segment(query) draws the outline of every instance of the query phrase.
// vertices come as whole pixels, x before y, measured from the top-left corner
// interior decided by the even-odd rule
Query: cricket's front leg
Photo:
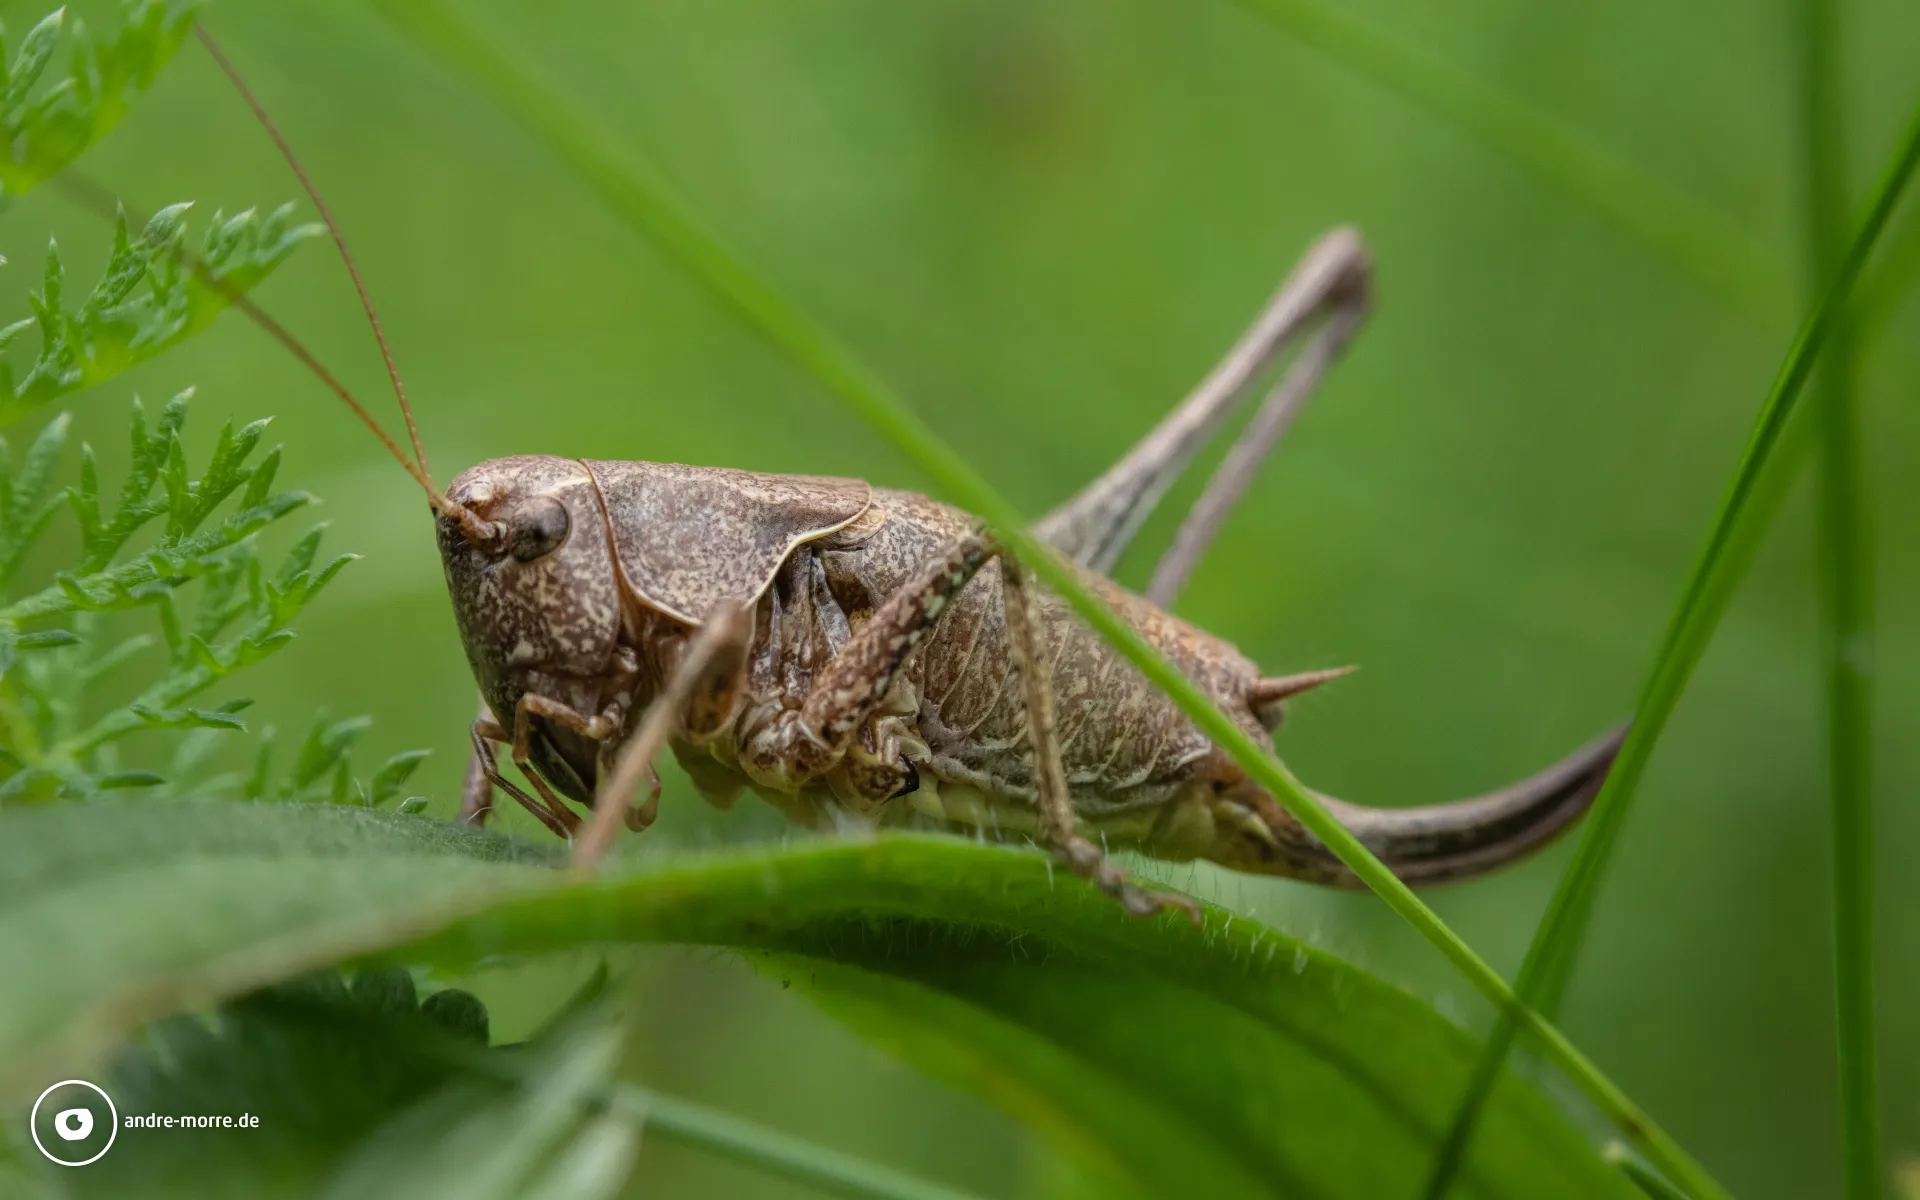
[[[489,778],[505,789],[559,835],[571,839],[581,822],[554,791],[532,761],[534,718],[541,718],[596,741],[607,741],[620,730],[627,707],[618,700],[591,717],[564,703],[539,694],[524,693],[515,706],[515,718],[511,738],[495,724],[483,732],[479,722],[475,727],[475,750],[492,756],[488,742],[510,741],[513,762],[527,780],[531,782],[544,805],[547,816],[494,770]]]
[[[492,812],[493,788],[504,790],[562,839],[571,839],[580,820],[552,789],[531,759],[536,716],[608,747],[622,727],[627,710],[626,691],[617,690],[637,673],[637,664],[630,653],[624,651],[616,658],[610,680],[616,689],[616,699],[591,717],[562,702],[534,692],[523,694],[515,706],[512,730],[502,727],[483,693],[478,699],[478,712],[470,730],[472,751],[462,793],[461,818],[468,823],[482,824]],[[514,762],[539,795],[538,800],[500,774],[493,746],[498,744],[510,745]],[[652,791],[658,795],[657,777]]]
[[[482,701],[483,716],[471,725],[472,758],[469,770],[469,786],[463,797],[463,820],[480,824],[491,811],[491,788],[497,787],[506,792],[552,832],[564,839],[570,839],[579,819],[567,808],[556,801],[549,803],[531,796],[500,773],[493,749],[494,744],[512,744],[510,733],[494,720]],[[471,782],[476,773],[480,779],[477,787]],[[529,778],[539,778],[529,772]]]
[[[498,774],[491,761],[491,752],[480,736],[482,726],[498,726],[483,695],[478,701],[478,710],[471,727],[472,743],[461,795],[460,820],[468,824],[483,825],[493,810],[493,775]]]
[[[1182,909],[1196,925],[1203,918],[1197,901],[1177,894],[1142,889],[1127,880],[1098,847],[1079,835],[1057,733],[1050,663],[1047,656],[1037,589],[1024,568],[1010,556],[1001,556],[1001,574],[1010,645],[1021,684],[1033,761],[1033,779],[1042,835],[1072,872],[1089,880],[1135,915],[1146,916],[1168,908]]]

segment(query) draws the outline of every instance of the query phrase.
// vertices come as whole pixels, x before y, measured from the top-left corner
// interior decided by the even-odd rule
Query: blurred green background
[[[1478,791],[1530,771],[1624,714],[1802,307],[1804,250],[1792,25],[1786,4],[1365,0],[1342,9],[1550,114],[1718,216],[1751,246],[1759,271],[1711,287],[1450,122],[1233,4],[1100,0],[547,2],[466,5],[657,170],[749,260],[838,334],[1004,490],[1037,516],[1120,454],[1209,367],[1318,232],[1352,222],[1376,254],[1378,312],[1232,521],[1178,608],[1276,672],[1355,661],[1363,672],[1296,705],[1279,749],[1315,788],[1374,804],[1423,803]],[[208,19],[283,125],[345,225],[397,349],[439,478],[485,457],[533,451],[851,475],[918,488],[915,471],[601,205],[560,162],[361,3],[227,0]],[[1805,1198],[1837,1189],[1825,792],[1809,488],[1794,490],[1655,758],[1563,1014],[1568,1033],[1740,1196]],[[130,390],[158,399],[194,382],[196,433],[270,413],[289,450],[281,478],[325,497],[333,547],[366,555],[303,620],[301,641],[248,680],[256,722],[303,729],[316,707],[375,717],[362,761],[414,745],[436,749],[418,784],[444,815],[454,808],[473,696],[417,490],[325,393],[260,332],[230,314],[211,333],[74,405],[81,429],[114,461]],[[989,1108],[920,1079],[720,955],[658,952],[635,958],[633,1076],[854,1151],[1002,1195],[1047,1172],[1022,1131]],[[1882,630],[1878,728],[1882,1081],[1889,1152],[1920,1154],[1920,881],[1903,868],[1919,843],[1920,558],[1909,551],[1920,504],[1920,303],[1907,299],[1871,344],[1864,376]],[[145,210],[180,198],[229,209],[290,199],[297,187],[203,53],[191,46],[82,169]],[[1372,899],[1182,867],[1161,876],[1330,947],[1482,1028],[1489,1014],[1444,964]],[[1914,98],[1920,9],[1876,0],[1845,8],[1854,196],[1862,195]],[[258,297],[385,414],[384,377],[342,267],[316,242],[273,277]],[[1522,868],[1432,897],[1470,944],[1512,971],[1568,852],[1563,846]],[[106,246],[105,227],[44,188],[0,224],[20,312],[51,228],[84,278]],[[630,854],[789,834],[757,801],[718,815],[670,771],[659,825]],[[652,1141],[635,1184],[652,1195],[787,1196],[790,1188]],[[495,1008],[497,1036],[524,1034],[590,962],[468,980]],[[1121,575],[1141,584],[1195,480],[1152,523]],[[10,30],[42,8],[6,3]]]

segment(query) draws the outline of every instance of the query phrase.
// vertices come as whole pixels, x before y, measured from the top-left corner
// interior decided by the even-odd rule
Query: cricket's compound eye
[[[532,561],[557,549],[567,538],[570,526],[569,516],[563,503],[553,496],[540,496],[532,499],[511,514],[508,524],[508,548],[513,557],[522,562]]]

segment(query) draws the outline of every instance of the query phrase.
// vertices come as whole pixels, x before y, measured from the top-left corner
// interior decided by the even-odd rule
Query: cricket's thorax
[[[757,605],[746,700],[724,735],[698,745],[677,741],[675,754],[711,800],[727,803],[744,783],[805,825],[947,823],[1011,839],[1034,833],[1036,822],[1032,761],[996,562],[988,562],[949,605],[840,764],[820,779],[794,780],[754,762],[753,738],[781,709],[799,709],[817,672],[886,599],[971,526],[968,515],[913,493],[876,489],[872,507],[854,524],[793,551]],[[1044,624],[1058,702],[1060,739],[1076,809],[1091,826],[1117,843],[1153,842],[1158,853],[1185,858],[1212,848],[1215,795],[1209,780],[1223,762],[1212,744],[1176,707],[1056,599],[1045,599]],[[1230,646],[1193,629],[1105,580],[1087,579],[1154,644],[1242,718],[1250,731],[1265,733],[1243,700],[1259,671]]]

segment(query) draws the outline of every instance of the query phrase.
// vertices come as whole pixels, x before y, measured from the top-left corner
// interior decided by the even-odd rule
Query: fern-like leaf
[[[56,243],[49,246],[42,291],[30,297],[33,315],[0,330],[0,355],[30,329],[39,332],[40,351],[17,380],[14,365],[0,358],[0,427],[9,424],[59,398],[109,379],[202,331],[222,311],[284,261],[298,243],[323,231],[319,225],[292,223],[290,205],[263,217],[252,209],[230,217],[216,212],[194,254],[185,247],[187,204],[176,204],[156,212],[137,237],[131,235],[124,214],[118,223],[109,260],[96,286],[76,308],[64,301],[65,269]]]
[[[238,791],[242,798],[256,800],[322,802],[382,808],[401,796],[406,782],[431,751],[423,749],[405,751],[387,758],[367,782],[353,775],[351,757],[354,744],[371,723],[365,716],[332,721],[323,713],[316,718],[301,743],[290,774],[275,780],[272,761],[278,733],[272,726],[262,730],[258,738],[254,771]],[[413,812],[424,806],[425,798],[408,796],[398,806],[401,812]]]
[[[60,496],[52,490],[52,472],[65,442],[69,419],[64,413],[46,426],[29,448],[17,472],[5,440],[0,438],[0,591],[9,584],[27,550],[39,537],[59,505]]]
[[[204,472],[191,471],[181,439],[190,392],[171,399],[151,426],[138,400],[133,406],[128,476],[109,510],[91,448],[81,447],[79,482],[63,494],[79,528],[79,566],[10,604],[0,599],[0,802],[91,795],[105,789],[176,788],[211,750],[210,738],[244,729],[244,697],[208,704],[201,697],[223,681],[283,648],[294,638],[290,624],[354,556],[321,557],[322,525],[309,530],[274,567],[262,565],[254,535],[309,502],[307,494],[272,489],[280,455],[276,449],[256,458],[267,422],[223,427]],[[288,779],[270,782],[271,729],[262,736],[254,777],[197,779],[199,793],[372,805],[394,802],[423,752],[392,757],[366,782],[353,775],[348,755],[365,722],[321,719],[310,734]],[[61,415],[34,441],[17,468],[0,443],[0,591],[5,587],[63,499],[51,482],[66,440],[67,420]],[[124,703],[102,709],[89,698],[99,680],[157,645],[165,651],[154,678]],[[122,766],[115,757],[118,742],[145,729],[179,731],[166,773]],[[144,634],[105,640],[107,613],[150,610],[159,625],[158,637]],[[144,529],[152,540],[132,548]]]
[[[93,35],[79,18],[68,19],[63,7],[39,21],[21,40],[17,51],[7,62],[5,34],[0,30],[0,61],[5,67],[4,85],[0,85],[0,128],[4,128],[10,152],[0,155],[0,195],[16,195],[46,181],[116,126],[138,95],[147,89],[190,32],[201,0],[128,0],[123,26],[110,38]],[[68,25],[69,58],[67,72],[41,86]]]

